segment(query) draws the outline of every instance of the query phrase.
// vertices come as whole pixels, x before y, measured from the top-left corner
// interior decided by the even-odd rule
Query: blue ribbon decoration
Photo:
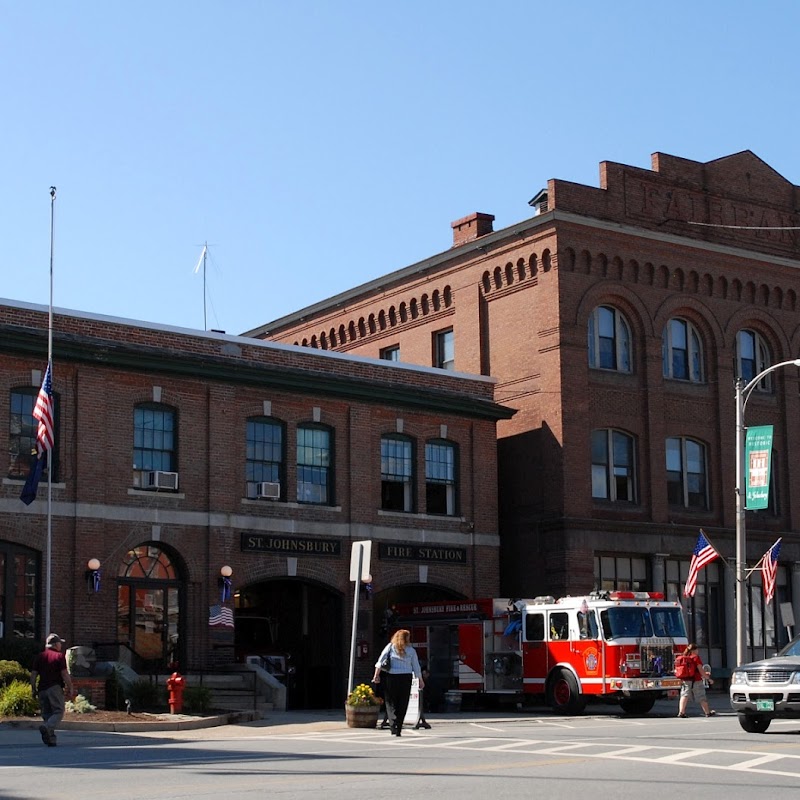
[[[221,577],[221,601],[224,602],[230,599],[232,591],[232,581],[230,577]]]
[[[101,584],[101,573],[99,569],[92,571],[92,584],[94,593],[99,593]]]

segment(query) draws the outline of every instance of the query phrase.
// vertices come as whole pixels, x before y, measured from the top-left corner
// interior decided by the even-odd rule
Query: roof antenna
[[[208,251],[207,240],[204,245],[196,266],[192,272],[197,275],[202,262],[203,272],[203,305],[204,327],[204,331],[207,331],[207,303],[206,280],[207,254]]]

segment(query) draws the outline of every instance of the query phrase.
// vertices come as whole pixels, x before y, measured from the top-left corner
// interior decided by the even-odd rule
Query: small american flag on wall
[[[209,607],[209,626],[234,627],[234,619],[232,609],[218,604]]]

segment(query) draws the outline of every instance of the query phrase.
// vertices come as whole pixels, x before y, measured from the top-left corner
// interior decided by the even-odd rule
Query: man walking
[[[31,685],[33,694],[37,695],[37,676],[38,678],[38,697],[44,724],[38,727],[44,744],[48,746],[56,746],[57,742],[55,730],[63,718],[65,707],[65,687],[68,697],[73,697],[73,685],[67,668],[65,656],[62,652],[63,639],[55,633],[51,633],[47,636],[45,649],[35,657],[31,673]]]

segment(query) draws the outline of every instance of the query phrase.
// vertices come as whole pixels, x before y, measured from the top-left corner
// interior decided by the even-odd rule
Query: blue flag
[[[45,459],[42,455],[34,456],[34,457],[28,477],[23,487],[20,498],[24,504],[29,505],[36,499],[38,488],[43,472]]]

